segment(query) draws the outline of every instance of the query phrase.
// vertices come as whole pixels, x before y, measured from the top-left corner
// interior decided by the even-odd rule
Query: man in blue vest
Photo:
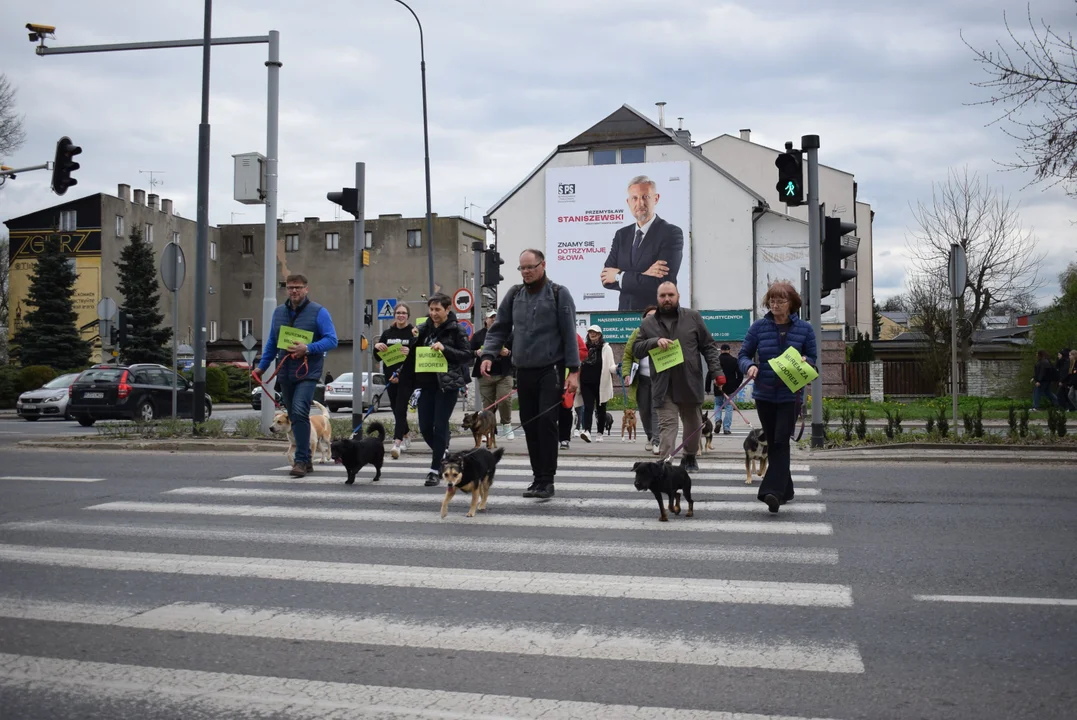
[[[308,299],[308,280],[303,274],[291,274],[286,279],[288,299],[274,310],[271,329],[263,345],[263,354],[258,367],[252,374],[261,385],[261,376],[275,358],[280,364],[277,379],[281,387],[282,401],[288,412],[296,445],[294,463],[290,473],[291,477],[301,478],[314,470],[309,446],[310,434],[309,412],[318,380],[322,376],[325,354],[338,346],[338,340],[330,314],[324,307]],[[278,349],[278,340],[282,326],[313,334],[310,342],[295,341],[286,349]],[[353,392],[358,392],[362,383],[353,381]]]

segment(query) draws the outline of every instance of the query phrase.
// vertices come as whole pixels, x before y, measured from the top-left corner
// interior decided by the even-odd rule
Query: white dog
[[[320,411],[320,415],[310,415],[310,454],[312,459],[320,451],[322,464],[330,463],[331,439],[331,426],[329,412],[326,407],[314,400],[312,406]],[[289,441],[289,446],[286,456],[290,463],[294,463],[296,444],[291,422],[286,411],[280,410],[275,413],[274,421],[270,427],[270,432],[276,434],[287,434]]]

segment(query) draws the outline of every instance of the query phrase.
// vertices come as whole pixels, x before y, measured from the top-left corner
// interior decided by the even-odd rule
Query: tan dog
[[[635,441],[637,432],[637,414],[635,409],[629,408],[624,408],[621,425],[621,441],[625,441],[626,430],[628,434],[628,441]]]
[[[317,408],[321,415],[309,415],[310,425],[310,453],[312,460],[320,450],[322,464],[330,462],[331,440],[331,427],[329,413],[326,407],[317,401],[312,401],[312,408]],[[286,456],[290,463],[294,463],[296,448],[295,439],[290,420],[286,411],[279,410],[275,415],[269,431],[274,434],[287,434],[289,441],[289,446]]]
[[[474,517],[476,511],[485,511],[490,487],[493,483],[496,467],[504,452],[504,448],[498,448],[491,452],[484,448],[478,448],[468,451],[455,453],[444,458],[441,464],[441,477],[446,483],[446,492],[440,511],[441,518],[446,518],[450,501],[458,490],[471,494],[470,507],[466,517]]]

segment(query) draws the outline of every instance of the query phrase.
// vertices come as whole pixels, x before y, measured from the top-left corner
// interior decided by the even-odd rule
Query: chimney
[[[173,213],[173,201],[170,199],[161,199],[161,211],[170,217]]]
[[[683,130],[683,117],[678,117],[678,131]]]
[[[134,204],[141,206],[145,204],[145,191],[140,189],[134,189]]]
[[[152,193],[150,193],[147,198],[148,202],[148,207],[155,210],[157,209],[158,205],[159,195]]]
[[[740,132],[740,139],[746,142],[750,142],[751,129],[740,129],[739,134]]]
[[[319,217],[315,216],[307,216],[309,217],[304,217],[304,222],[307,223],[318,223],[319,221]]]
[[[658,124],[661,128],[665,129],[664,114],[664,107],[667,103],[664,101],[660,101],[655,103],[658,108]]]
[[[130,185],[124,184],[118,184],[117,195],[118,197],[126,202],[130,202],[130,193],[131,189]]]

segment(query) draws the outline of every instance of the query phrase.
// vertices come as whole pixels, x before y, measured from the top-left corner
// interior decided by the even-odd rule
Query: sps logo
[[[571,184],[567,183],[558,183],[558,196],[562,197],[571,196],[575,196],[576,187],[574,183]]]

